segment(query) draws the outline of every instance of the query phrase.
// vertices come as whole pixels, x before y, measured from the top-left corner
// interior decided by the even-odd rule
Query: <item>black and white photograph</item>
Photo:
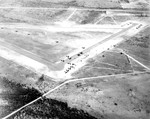
[[[0,119],[150,119],[150,0],[0,0]]]

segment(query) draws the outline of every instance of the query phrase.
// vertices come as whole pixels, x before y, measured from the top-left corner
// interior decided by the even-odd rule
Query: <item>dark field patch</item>
[[[77,110],[76,108],[72,108],[68,107],[67,103],[61,102],[56,100],[43,98],[43,99],[40,100],[36,102],[30,106],[29,106],[26,108],[22,110],[11,118],[25,119],[30,118],[51,119],[96,119],[96,118],[91,116],[87,113],[82,110]]]
[[[14,119],[14,118],[21,119],[28,119],[32,118],[45,119],[49,118],[56,119],[54,118],[61,119],[97,119],[91,116],[87,113],[82,110],[79,110],[75,108],[72,108],[68,107],[67,103],[62,102],[55,100],[43,98],[44,99],[42,99],[27,107],[11,117],[9,118]],[[0,116],[1,118],[4,117],[12,112],[26,104],[39,97],[42,95],[41,93],[33,88],[28,88],[24,86],[26,85],[17,84],[8,80],[5,78],[1,78],[1,87],[3,90],[4,91],[0,94],[0,98],[3,100],[6,100],[8,103],[8,105],[0,106],[0,110],[1,110]]]
[[[6,100],[8,103],[8,105],[1,106],[0,109],[1,110],[0,117],[3,117],[9,114],[13,111],[28,103],[37,98],[41,96],[41,93],[33,88],[29,88],[25,87],[25,85],[18,84],[10,81],[7,78],[3,77],[2,79],[2,76],[0,80],[1,88],[3,90],[0,94],[0,98],[3,100]]]
[[[125,38],[125,42],[123,42],[116,47],[122,49],[128,54],[140,62],[148,67],[150,67],[150,60],[149,62],[150,56],[150,49],[149,51],[150,45],[150,27],[147,27],[147,28],[143,30],[134,36],[132,37],[123,37]]]

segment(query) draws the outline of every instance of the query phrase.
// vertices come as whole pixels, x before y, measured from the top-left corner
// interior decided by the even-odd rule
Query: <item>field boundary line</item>
[[[69,15],[65,21],[65,22],[70,20],[68,19],[72,19],[71,18],[75,13],[77,10],[78,9],[74,9],[72,13]]]
[[[121,49],[118,48],[118,50],[119,50],[125,55],[131,59],[139,64],[150,71],[150,68],[146,66],[131,56],[125,52]]]

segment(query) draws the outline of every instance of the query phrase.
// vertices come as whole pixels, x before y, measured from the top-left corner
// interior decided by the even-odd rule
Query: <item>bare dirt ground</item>
[[[125,1],[113,0],[114,1],[106,0],[105,2],[101,0],[88,1],[82,0],[55,0],[50,1],[46,0],[0,0],[0,51],[0,118],[7,119],[7,118],[14,119],[28,119],[32,118],[44,119],[48,118],[53,119],[132,119],[150,119],[150,80],[149,82],[150,73],[149,69],[150,67],[149,34],[150,28],[148,27],[149,20],[149,15],[148,11],[141,11],[147,7],[147,0],[134,1],[123,0]],[[54,65],[58,62],[62,62],[62,59],[68,58],[72,55],[77,54],[85,49],[122,30],[123,29],[128,28],[129,21],[123,25],[121,24],[129,20],[138,23],[137,27],[141,24],[143,25],[147,24],[147,28],[142,29],[140,28],[133,28],[118,38],[114,38],[111,43],[116,42],[118,39],[123,42],[116,44],[102,52],[93,53],[92,57],[88,57],[84,62],[80,62],[81,66],[71,74],[72,78],[63,79],[63,78],[54,79],[48,76],[42,75],[45,69],[39,64],[28,59],[22,56],[26,54],[13,53],[16,51],[13,46],[16,46],[39,56],[38,61],[47,60],[40,63],[50,62]],[[134,5],[133,9],[140,5],[137,10],[139,13],[135,11],[119,11],[117,10],[123,7],[127,8],[130,2]],[[4,41],[12,45],[12,47],[7,47],[7,49],[4,53]],[[111,10],[102,10],[99,8],[114,8]],[[22,64],[34,65],[34,67],[27,67]],[[62,77],[61,73],[58,73],[59,77]],[[68,65],[73,64],[72,63],[65,63]],[[40,67],[42,69],[35,71]]]

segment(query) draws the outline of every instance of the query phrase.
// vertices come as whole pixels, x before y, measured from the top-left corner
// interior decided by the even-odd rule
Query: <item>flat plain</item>
[[[150,83],[149,79],[150,75],[150,34],[148,0],[142,0],[137,1],[131,0],[106,0],[105,2],[101,0],[54,0],[0,0],[0,118],[7,119],[55,119],[150,119]]]

